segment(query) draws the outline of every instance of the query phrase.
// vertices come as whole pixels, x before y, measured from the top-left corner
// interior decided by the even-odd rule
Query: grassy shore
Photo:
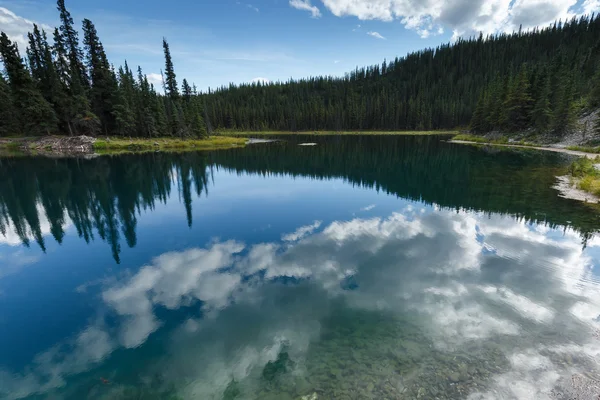
[[[206,139],[184,139],[163,137],[159,138],[136,138],[128,139],[120,137],[103,137],[95,139],[86,139],[85,143],[73,142],[79,137],[51,136],[43,137],[17,137],[0,139],[0,152],[4,155],[16,156],[21,155],[52,155],[99,154],[111,154],[134,153],[157,151],[187,151],[223,149],[235,147],[242,147],[246,145],[247,139],[240,137],[212,136]]]
[[[93,145],[94,152],[100,154],[110,154],[132,152],[163,151],[179,151],[208,150],[221,149],[235,147],[243,147],[246,143],[246,139],[237,137],[217,136],[211,136],[210,138],[204,139],[153,138],[149,139],[137,138],[133,139],[115,138],[103,138],[97,139]]]
[[[600,147],[584,146],[568,146],[567,148],[568,150],[579,151],[594,154],[600,154]]]
[[[255,131],[250,132],[232,131],[222,131],[222,134],[231,137],[255,137],[284,135],[315,135],[320,136],[343,135],[407,135],[411,136],[422,135],[457,135],[459,131],[450,131],[444,130],[446,131],[300,131],[296,132],[288,131]]]
[[[482,144],[500,144],[504,145],[511,144],[509,145],[530,146],[534,147],[537,146],[542,146],[537,144],[528,142],[522,140],[518,141],[509,141],[509,137],[503,136],[497,139],[491,139],[481,136],[474,135],[468,134],[458,134],[451,139],[471,142]]]
[[[579,189],[594,195],[600,198],[600,171],[595,167],[595,163],[600,162],[600,156],[594,160],[584,157],[579,158],[572,163],[569,168],[569,171],[573,184]]]

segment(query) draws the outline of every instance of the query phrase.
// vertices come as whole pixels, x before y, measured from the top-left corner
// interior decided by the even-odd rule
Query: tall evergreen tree
[[[563,71],[564,75],[556,95],[556,103],[552,118],[552,131],[557,135],[563,135],[571,130],[573,126],[575,117],[573,99],[573,84],[572,79],[566,71]]]
[[[163,47],[165,59],[165,92],[170,98],[174,100],[178,98],[179,96],[178,88],[172,60],[169,45],[164,37],[163,39]]]
[[[539,132],[546,132],[550,126],[552,119],[552,113],[550,99],[551,91],[550,81],[546,73],[540,79],[539,86],[540,86],[537,100],[532,111],[532,120],[534,128]]]
[[[56,132],[57,122],[56,116],[51,106],[43,97],[35,85],[30,75],[21,58],[16,44],[12,43],[6,34],[3,31],[0,35],[0,54],[8,79],[14,107],[18,115],[18,119],[20,123],[20,133],[32,135],[39,135],[48,134]]]
[[[111,69],[102,44],[99,38],[94,24],[88,19],[83,20],[84,43],[86,54],[87,67],[90,75],[91,81],[90,95],[92,111],[99,117],[106,134],[114,128],[114,120],[113,111],[115,100],[115,93],[117,89],[117,83]]]
[[[530,126],[531,111],[533,100],[530,94],[530,85],[526,66],[524,64],[521,68],[519,73],[512,81],[507,93],[507,97],[503,105],[505,114],[505,118],[504,128],[510,131],[522,131]]]
[[[57,0],[57,8],[59,12],[61,24],[59,29],[62,41],[65,47],[70,67],[71,83],[74,88],[77,92],[76,95],[82,94],[89,85],[88,77],[86,71],[83,61],[83,54],[79,44],[78,33],[74,26],[74,22],[69,11],[66,8],[64,0]]]
[[[0,74],[0,137],[14,135],[19,131],[11,94],[10,89],[2,74]]]
[[[81,84],[78,74],[73,74],[73,70],[72,66],[69,62],[69,57],[63,36],[57,27],[54,32],[54,41],[53,52],[55,69],[60,83],[58,91],[59,97],[59,106],[61,110],[59,113],[61,120],[69,135],[78,134],[95,134],[99,129],[99,120],[90,110],[89,102]]]

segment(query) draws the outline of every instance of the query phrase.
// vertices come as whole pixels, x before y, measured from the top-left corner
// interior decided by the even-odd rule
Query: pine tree
[[[487,97],[485,92],[482,92],[476,107],[470,124],[470,128],[472,132],[477,133],[483,133],[487,132],[487,125],[485,122],[485,105]]]
[[[90,75],[91,86],[90,91],[91,107],[93,111],[99,118],[106,134],[113,129],[115,124],[113,114],[117,84],[112,72],[102,44],[99,38],[94,24],[88,19],[83,20],[84,43],[86,54],[87,67]]]
[[[127,64],[126,62],[124,70],[122,66],[119,69],[118,76],[119,82],[116,105],[113,110],[113,115],[115,119],[116,127],[116,132],[121,136],[132,136],[135,131],[135,115],[132,109],[133,82],[130,81]]]
[[[173,100],[178,99],[179,95],[175,72],[170,52],[169,44],[167,42],[165,38],[163,38],[163,47],[165,59],[165,93]]]
[[[541,78],[539,95],[532,112],[532,124],[539,133],[545,132],[549,129],[552,119],[552,113],[550,99],[551,92],[550,79],[545,75]]]
[[[528,77],[527,68],[524,64],[521,68],[518,75],[512,79],[506,99],[504,103],[505,121],[504,126],[506,130],[517,132],[524,130],[530,125],[531,112],[533,100],[530,94],[531,89]]]
[[[61,110],[59,113],[64,126],[70,135],[77,134],[95,134],[99,129],[99,120],[90,110],[90,106],[77,74],[73,74],[73,69],[69,62],[68,52],[63,37],[58,29],[54,30],[54,45],[52,50],[54,58],[54,65],[60,83],[58,90],[59,101],[58,106]]]
[[[85,67],[83,63],[83,53],[79,46],[78,33],[74,26],[73,19],[66,8],[64,0],[57,0],[57,8],[59,11],[61,24],[59,29],[60,31],[62,41],[66,49],[68,60],[70,66],[71,84],[77,91],[74,95],[79,95],[85,92],[85,90],[89,85],[89,83]]]
[[[35,85],[27,69],[23,63],[16,44],[12,43],[3,31],[0,35],[0,54],[6,73],[15,109],[17,112],[20,125],[20,133],[32,135],[38,135],[54,133],[57,127],[57,118],[51,106],[43,97]]]
[[[0,75],[0,137],[13,135],[18,133],[18,125],[15,116],[15,111],[12,100],[10,89],[1,73]]]
[[[573,86],[572,79],[564,70],[563,80],[560,84],[556,99],[556,104],[552,118],[552,131],[557,135],[563,135],[571,130],[575,121],[573,98]]]

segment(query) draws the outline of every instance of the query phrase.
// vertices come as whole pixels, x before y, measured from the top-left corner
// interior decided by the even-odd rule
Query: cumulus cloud
[[[367,32],[367,35],[369,35],[373,37],[378,39],[385,40],[386,38],[379,33],[374,31],[369,31],[371,32]]]
[[[321,0],[324,6],[336,17],[354,16],[361,20],[400,21],[406,28],[415,30],[422,37],[442,33],[444,28],[450,29],[455,37],[476,34],[481,31],[486,34],[502,31],[513,31],[521,25],[526,29],[536,26],[543,26],[559,19],[571,18],[575,13],[576,0],[475,0],[452,0],[448,1],[428,0]],[[586,0],[580,9],[588,13],[599,10],[598,0]]]
[[[10,39],[14,41],[18,44],[22,56],[28,44],[27,33],[32,31],[34,22],[19,16],[6,8],[0,6],[0,30],[6,33]]]
[[[290,0],[289,2],[290,6],[299,10],[308,11],[311,13],[312,18],[317,18],[321,17],[321,13],[318,7],[312,5],[310,0]]]

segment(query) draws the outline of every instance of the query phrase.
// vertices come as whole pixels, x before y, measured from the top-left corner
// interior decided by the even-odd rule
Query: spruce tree
[[[16,44],[12,43],[6,34],[3,31],[0,35],[0,54],[6,73],[14,105],[20,125],[20,133],[28,135],[42,135],[56,132],[57,124],[57,118],[51,106],[43,97],[35,85],[30,75],[21,58]]]
[[[83,53],[79,46],[78,32],[74,27],[74,21],[69,12],[66,8],[64,0],[57,0],[57,8],[59,11],[61,24],[59,29],[62,41],[66,49],[70,69],[72,85],[77,91],[76,95],[82,94],[89,85],[89,83],[85,67],[83,61]]]
[[[541,87],[538,98],[532,111],[532,122],[535,129],[540,133],[545,133],[549,129],[552,119],[552,113],[550,101],[551,92],[550,81],[545,75],[540,83]]]
[[[106,133],[114,128],[114,122],[113,111],[115,100],[115,93],[117,88],[117,84],[111,70],[102,44],[99,38],[94,24],[88,19],[83,20],[84,43],[86,54],[87,68],[89,72],[91,85],[90,91],[91,107],[92,111],[99,117],[105,132]]]
[[[475,133],[483,133],[487,132],[487,127],[485,121],[485,104],[487,96],[485,92],[482,92],[480,96],[471,121],[470,126],[471,131]]]
[[[165,92],[170,98],[174,100],[178,98],[179,94],[177,85],[176,76],[170,52],[169,44],[167,42],[165,38],[163,38],[163,47],[165,59]]]
[[[57,27],[54,32],[54,45],[52,50],[55,69],[58,76],[59,84],[59,106],[61,109],[60,116],[64,126],[70,135],[79,134],[95,134],[99,129],[99,119],[91,112],[88,99],[82,87],[77,73],[73,74],[74,68],[69,62],[69,57],[67,48],[63,36]]]
[[[552,118],[552,130],[555,135],[562,136],[571,130],[575,121],[573,98],[573,86],[572,79],[565,71],[556,96],[556,104]]]
[[[518,132],[527,128],[530,124],[531,112],[533,100],[530,94],[530,85],[526,65],[521,67],[518,75],[512,79],[506,99],[504,103],[505,121],[504,126],[508,131]]]
[[[18,133],[18,126],[17,122],[11,94],[10,89],[1,73],[0,76],[0,137],[14,135]]]

